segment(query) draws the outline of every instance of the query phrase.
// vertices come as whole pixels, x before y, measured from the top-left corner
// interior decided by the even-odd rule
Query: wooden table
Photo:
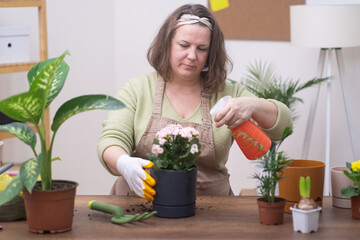
[[[136,197],[104,196],[87,196],[77,195],[76,201],[72,231],[58,234],[36,234],[28,232],[26,221],[10,222],[2,222],[3,229],[0,233],[0,240],[37,239],[318,239],[357,239],[360,234],[360,221],[352,218],[350,209],[344,209],[336,208],[331,205],[331,200],[328,196],[324,200],[323,210],[320,215],[319,229],[317,233],[304,234],[293,231],[292,214],[284,214],[284,224],[275,226],[260,225],[258,217],[258,210],[255,197],[198,197],[196,205],[196,215],[192,217],[179,219],[169,219],[154,217],[142,222],[138,222],[121,225],[117,225],[110,222],[111,215],[91,210],[87,206],[90,199],[120,206],[129,214],[140,213],[151,208],[151,204],[140,198]]]

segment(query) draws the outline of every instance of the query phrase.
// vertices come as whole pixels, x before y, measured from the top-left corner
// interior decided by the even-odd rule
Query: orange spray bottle
[[[271,145],[271,141],[269,137],[256,125],[251,121],[249,120],[245,122],[232,129],[231,130],[233,136],[238,145],[246,158],[250,160],[254,160],[261,157],[266,154],[269,149]],[[228,102],[231,98],[231,96],[225,96],[219,100],[210,111],[210,115],[214,116],[226,106]]]

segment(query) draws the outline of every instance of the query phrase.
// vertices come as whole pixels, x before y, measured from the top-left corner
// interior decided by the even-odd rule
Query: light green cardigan
[[[105,168],[111,173],[109,169],[102,158],[104,150],[110,146],[117,145],[121,147],[130,155],[135,149],[146,128],[152,112],[154,98],[157,80],[157,72],[139,76],[128,81],[118,92],[116,97],[122,101],[127,107],[120,110],[109,111],[107,119],[103,123],[103,129],[102,134],[98,142],[98,157]],[[228,158],[230,148],[234,140],[229,129],[225,126],[218,128],[215,127],[215,123],[213,121],[213,128],[216,158],[216,165],[218,169],[227,171],[225,166]],[[274,126],[269,129],[263,129],[266,134],[273,140],[277,140],[281,138],[283,130],[286,126],[292,126],[292,119],[290,110],[281,102],[274,100],[268,100],[275,103],[278,108],[278,117]],[[173,108],[164,93],[162,109],[162,116],[170,118],[180,122],[190,122],[201,123],[201,107],[199,106],[195,112],[186,119],[181,118]],[[252,93],[248,92],[241,84],[237,83],[233,84],[227,80],[224,91],[212,95],[210,109],[222,97],[228,95],[235,97],[248,96],[255,97]]]

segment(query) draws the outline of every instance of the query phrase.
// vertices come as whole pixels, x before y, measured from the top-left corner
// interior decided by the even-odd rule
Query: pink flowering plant
[[[146,154],[150,158],[148,159],[154,163],[154,169],[159,170],[173,170],[177,171],[182,170],[189,170],[193,169],[195,161],[200,154],[201,145],[198,138],[199,132],[191,127],[184,127],[179,124],[169,124],[156,133],[156,137],[153,142],[152,150],[152,154]]]

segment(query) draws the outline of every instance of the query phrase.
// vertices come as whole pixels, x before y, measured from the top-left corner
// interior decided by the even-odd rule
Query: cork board
[[[294,5],[305,4],[305,0],[229,0],[229,7],[219,11],[212,12],[215,18],[218,22],[223,32],[226,39],[258,40],[277,41],[290,41],[290,5]]]

